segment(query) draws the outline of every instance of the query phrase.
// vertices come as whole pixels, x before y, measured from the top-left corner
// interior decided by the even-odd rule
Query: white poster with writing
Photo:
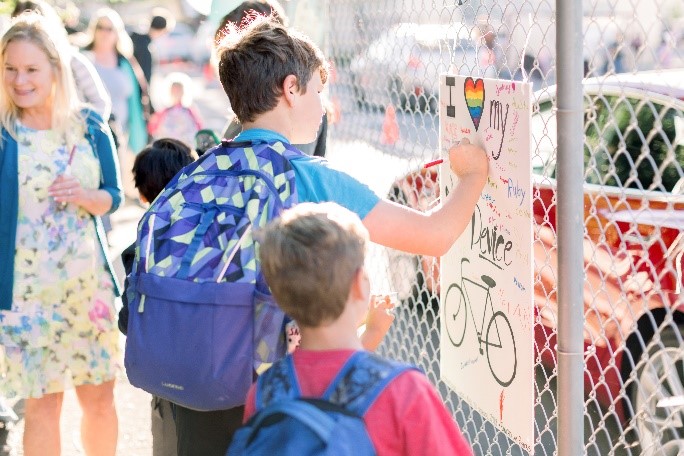
[[[468,226],[455,244],[441,260],[440,288],[441,292],[441,378],[464,400],[531,454],[534,437],[534,373],[532,211],[531,158],[530,144],[531,84],[520,82],[446,75],[440,75],[440,150],[445,160],[440,169],[440,191],[444,196],[453,188],[457,178],[448,167],[448,149],[465,138],[485,148],[489,161],[489,177]]]

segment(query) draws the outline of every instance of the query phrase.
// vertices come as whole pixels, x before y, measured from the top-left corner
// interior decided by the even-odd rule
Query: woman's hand
[[[70,203],[78,205],[93,215],[102,215],[108,212],[112,206],[112,197],[107,191],[96,189],[84,189],[81,185],[78,179],[68,174],[63,174],[58,176],[48,189],[48,194],[54,198],[56,202],[64,204]]]
[[[57,203],[71,203],[79,205],[83,205],[84,191],[76,177],[66,174],[61,174],[53,182],[48,189],[48,194],[54,198]]]

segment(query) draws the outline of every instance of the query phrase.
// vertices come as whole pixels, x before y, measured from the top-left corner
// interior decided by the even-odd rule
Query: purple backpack
[[[272,143],[231,142],[225,141],[180,172],[154,201],[139,223],[134,265],[128,279],[129,320],[124,364],[131,384],[184,407],[203,411],[227,409],[244,404],[248,389],[258,371],[285,355],[285,316],[275,303],[260,273],[258,246],[251,235],[296,202],[294,172],[288,159],[303,154],[291,146],[280,142]]]

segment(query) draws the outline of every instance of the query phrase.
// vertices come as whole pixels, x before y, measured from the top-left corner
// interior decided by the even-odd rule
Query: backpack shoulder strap
[[[359,351],[352,355],[329,386],[322,398],[344,407],[351,412],[359,416],[363,416],[387,385],[400,374],[408,370],[419,370],[413,366],[392,361],[366,351]]]
[[[304,157],[309,156],[294,146],[290,144],[286,143],[282,143],[284,149],[283,152],[283,156],[288,160]]]
[[[284,399],[301,397],[301,392],[294,365],[292,355],[288,354],[287,356],[273,364],[268,370],[258,377],[256,384],[255,399],[255,410],[258,411],[270,404]]]

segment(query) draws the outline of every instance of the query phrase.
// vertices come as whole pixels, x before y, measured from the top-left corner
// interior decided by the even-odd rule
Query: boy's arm
[[[243,423],[246,423],[255,413],[255,400],[256,386],[255,388],[256,383],[253,383],[249,389],[247,397],[245,404],[245,408],[243,418]]]
[[[388,299],[379,299],[375,296],[372,296],[363,331],[359,337],[364,348],[369,351],[375,351],[381,343],[392,324],[395,319],[394,311],[394,304]]]
[[[488,172],[488,160],[484,150],[465,139],[460,144],[449,149],[449,161],[451,169],[459,178],[447,197],[442,197],[441,205],[425,213],[385,200],[380,201],[362,221],[368,230],[372,241],[402,251],[433,256],[440,256],[446,253],[467,226],[486,181]]]

